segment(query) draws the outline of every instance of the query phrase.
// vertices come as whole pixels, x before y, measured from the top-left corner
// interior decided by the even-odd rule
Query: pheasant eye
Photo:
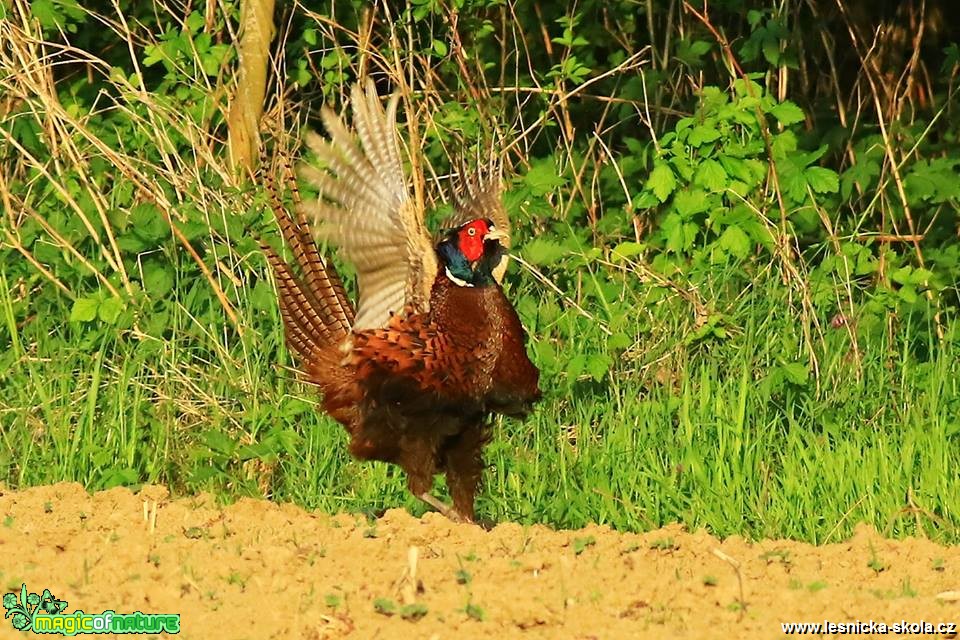
[[[472,227],[467,230],[468,235],[472,237],[476,235],[476,228],[475,228]]]

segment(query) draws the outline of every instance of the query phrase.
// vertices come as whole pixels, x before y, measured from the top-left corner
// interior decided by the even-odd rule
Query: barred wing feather
[[[309,134],[306,142],[326,169],[305,165],[301,170],[304,177],[319,189],[319,200],[303,206],[318,222],[318,234],[333,243],[355,267],[358,273],[359,301],[353,331],[383,327],[392,316],[409,306],[420,312],[428,311],[430,292],[438,265],[431,241],[424,224],[424,213],[409,195],[400,159],[396,128],[397,93],[391,97],[384,112],[372,81],[368,80],[364,91],[358,84],[353,87],[351,95],[354,129],[360,141],[359,148],[344,122],[330,110],[324,107],[321,116],[330,138]]]

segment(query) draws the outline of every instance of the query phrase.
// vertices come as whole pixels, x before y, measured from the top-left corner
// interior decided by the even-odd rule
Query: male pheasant
[[[306,141],[325,169],[305,165],[300,173],[321,192],[316,201],[298,205],[294,216],[285,211],[274,196],[274,207],[283,237],[295,260],[290,265],[268,247],[263,247],[275,273],[287,342],[300,361],[304,379],[320,389],[323,409],[347,428],[350,452],[357,458],[395,463],[405,471],[410,492],[454,520],[473,521],[475,496],[483,470],[482,448],[489,439],[491,413],[523,417],[540,397],[539,373],[525,352],[526,335],[517,314],[500,287],[509,248],[509,222],[501,201],[500,180],[478,174],[467,177],[455,197],[455,211],[436,244],[427,233],[423,211],[410,196],[401,163],[396,130],[397,94],[391,96],[385,112],[371,80],[363,91],[358,83],[351,91],[354,129],[361,142],[329,108],[320,112],[330,139],[310,134]],[[356,267],[360,299],[354,309],[333,266],[322,259],[310,229],[310,219],[317,221],[317,233],[338,247],[342,256]],[[453,509],[431,495],[434,474],[445,472]]]

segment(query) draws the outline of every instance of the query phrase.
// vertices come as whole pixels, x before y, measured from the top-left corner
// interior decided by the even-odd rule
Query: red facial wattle
[[[458,241],[459,249],[467,260],[474,263],[482,257],[484,249],[484,236],[489,232],[489,227],[486,220],[479,219],[462,226],[458,233]]]

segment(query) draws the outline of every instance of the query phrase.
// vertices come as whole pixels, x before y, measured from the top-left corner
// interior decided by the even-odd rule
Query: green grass
[[[784,537],[820,542],[842,540],[857,522],[869,522],[890,535],[925,534],[942,541],[957,541],[958,492],[960,375],[957,350],[950,345],[863,343],[859,380],[845,330],[827,333],[822,342],[819,391],[812,377],[796,384],[779,376],[784,348],[800,331],[772,280],[727,308],[728,336],[686,345],[689,323],[676,299],[648,307],[651,330],[601,379],[567,375],[564,355],[593,351],[604,337],[598,329],[571,331],[565,325],[583,320],[573,312],[539,311],[558,302],[522,278],[513,297],[543,296],[542,304],[528,308],[523,319],[533,333],[533,353],[549,340],[557,358],[543,364],[546,399],[526,422],[502,421],[486,454],[490,466],[478,507],[482,517],[574,528],[594,521],[625,530],[644,530],[676,521],[723,536]],[[343,429],[314,410],[315,397],[273,361],[282,338],[275,312],[243,311],[244,335],[209,329],[211,320],[184,313],[172,314],[166,338],[139,338],[56,319],[33,328],[15,320],[9,286],[1,286],[0,309],[12,340],[0,389],[0,477],[15,488],[73,479],[93,490],[118,485],[169,484],[177,494],[209,489],[226,500],[245,495],[263,496],[325,511],[373,512],[396,505],[420,514],[424,507],[406,494],[403,475],[389,465],[354,462],[347,457]],[[623,294],[639,304],[644,291]],[[897,335],[912,335],[907,325]]]

